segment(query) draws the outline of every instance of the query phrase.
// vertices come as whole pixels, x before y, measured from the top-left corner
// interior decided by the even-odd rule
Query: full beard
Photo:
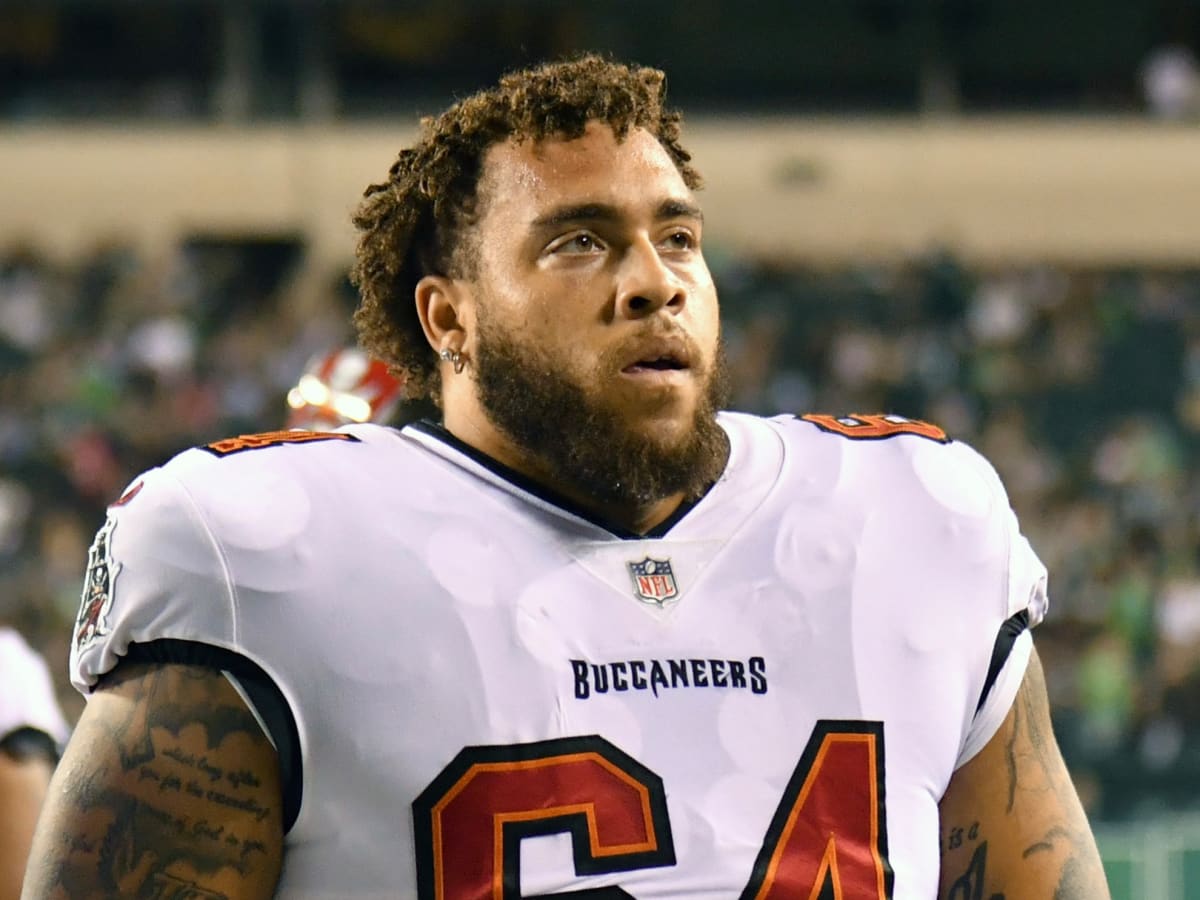
[[[504,330],[480,318],[472,364],[482,406],[493,423],[529,455],[541,476],[605,507],[641,508],[679,493],[696,500],[720,477],[729,454],[729,439],[715,418],[728,397],[728,378],[723,350],[718,349],[690,427],[680,439],[670,442],[632,430],[622,414],[569,378],[564,367],[535,347],[523,345]]]

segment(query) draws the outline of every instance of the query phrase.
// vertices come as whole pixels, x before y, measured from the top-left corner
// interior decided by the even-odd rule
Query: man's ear
[[[429,275],[420,279],[415,288],[415,298],[418,317],[427,340],[436,353],[446,350],[461,351],[466,345],[472,316],[470,291],[462,281],[441,275]]]

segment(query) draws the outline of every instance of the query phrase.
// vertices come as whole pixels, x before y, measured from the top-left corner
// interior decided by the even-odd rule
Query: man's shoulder
[[[382,477],[403,479],[408,454],[396,431],[380,426],[354,426],[330,432],[278,431],[236,435],[185,450],[158,467],[142,472],[109,508],[104,529],[116,529],[126,535],[136,531],[140,539],[156,543],[202,539],[206,533],[220,544],[228,534],[245,537],[256,529],[271,535],[317,516],[351,512],[357,497],[368,503]]]
[[[398,439],[399,431],[383,426],[367,424],[342,427],[333,431],[277,430],[227,436],[190,448],[173,457],[164,467],[178,477],[189,479],[209,477],[224,480],[265,470],[294,471],[332,468],[333,472],[351,470],[395,452],[402,443]]]
[[[905,446],[909,439],[922,439],[937,445],[948,446],[957,443],[946,431],[935,423],[890,413],[856,413],[850,414],[804,413],[776,416],[770,420],[794,440],[845,440],[848,446],[859,447],[869,452],[873,448]]]
[[[283,603],[291,610],[315,596],[316,576],[329,569],[329,560],[356,552],[362,541],[363,522],[379,514],[381,491],[390,476],[402,481],[405,452],[394,431],[380,427],[355,426],[338,432],[271,432],[227,438],[184,451],[157,468],[146,471],[110,507],[89,551],[87,572],[74,631],[72,672],[75,684],[84,690],[115,665],[129,644],[180,639],[237,651],[244,620],[252,611],[265,609],[284,628]]]
[[[316,488],[347,489],[386,466],[394,470],[405,465],[404,443],[394,429],[373,425],[359,425],[328,431],[284,430],[234,435],[218,439],[183,451],[155,470],[162,478],[176,482],[196,499],[205,502],[220,502],[221,498],[242,496],[246,492],[260,492],[264,486],[277,488],[285,484],[310,484]]]
[[[752,439],[763,440],[768,433],[773,433],[790,443],[828,438],[841,438],[863,447],[878,446],[891,439],[907,437],[920,438],[942,445],[959,443],[946,431],[935,423],[891,413],[865,413],[837,414],[812,412],[765,415],[727,410],[720,413],[720,420],[726,428],[742,431]]]
[[[991,463],[966,442],[956,439],[936,423],[889,413],[849,414],[810,413],[778,416],[757,420],[776,433],[792,469],[807,481],[817,481],[829,487],[837,483],[843,496],[855,492],[866,498],[903,500],[919,493],[957,511],[979,514],[1008,506],[1003,486]]]

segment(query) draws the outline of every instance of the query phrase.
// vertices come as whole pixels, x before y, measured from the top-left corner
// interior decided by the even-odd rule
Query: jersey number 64
[[[419,900],[521,900],[520,843],[523,838],[554,833],[570,834],[577,877],[676,865],[662,778],[602,738],[594,735],[507,746],[470,747],[462,750],[413,803]],[[883,784],[883,734],[881,722],[819,721],[776,809],[740,900],[891,900],[893,873],[888,862]],[[617,886],[541,896],[613,900],[633,897]]]

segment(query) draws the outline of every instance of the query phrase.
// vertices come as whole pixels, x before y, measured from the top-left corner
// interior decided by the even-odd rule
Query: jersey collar
[[[639,534],[581,507],[575,502],[501,463],[455,436],[438,423],[425,419],[408,424],[401,432],[444,459],[513,494],[517,494],[543,508],[562,516],[581,521],[604,532],[606,536],[626,540],[639,540],[678,536],[681,531],[693,532],[692,523],[699,519],[703,510],[711,505],[715,495],[727,493],[736,483],[744,481],[746,449],[741,427],[730,427],[730,415],[722,413],[718,420],[730,438],[730,453],[723,475],[697,499],[683,502],[667,519],[645,534]]]

